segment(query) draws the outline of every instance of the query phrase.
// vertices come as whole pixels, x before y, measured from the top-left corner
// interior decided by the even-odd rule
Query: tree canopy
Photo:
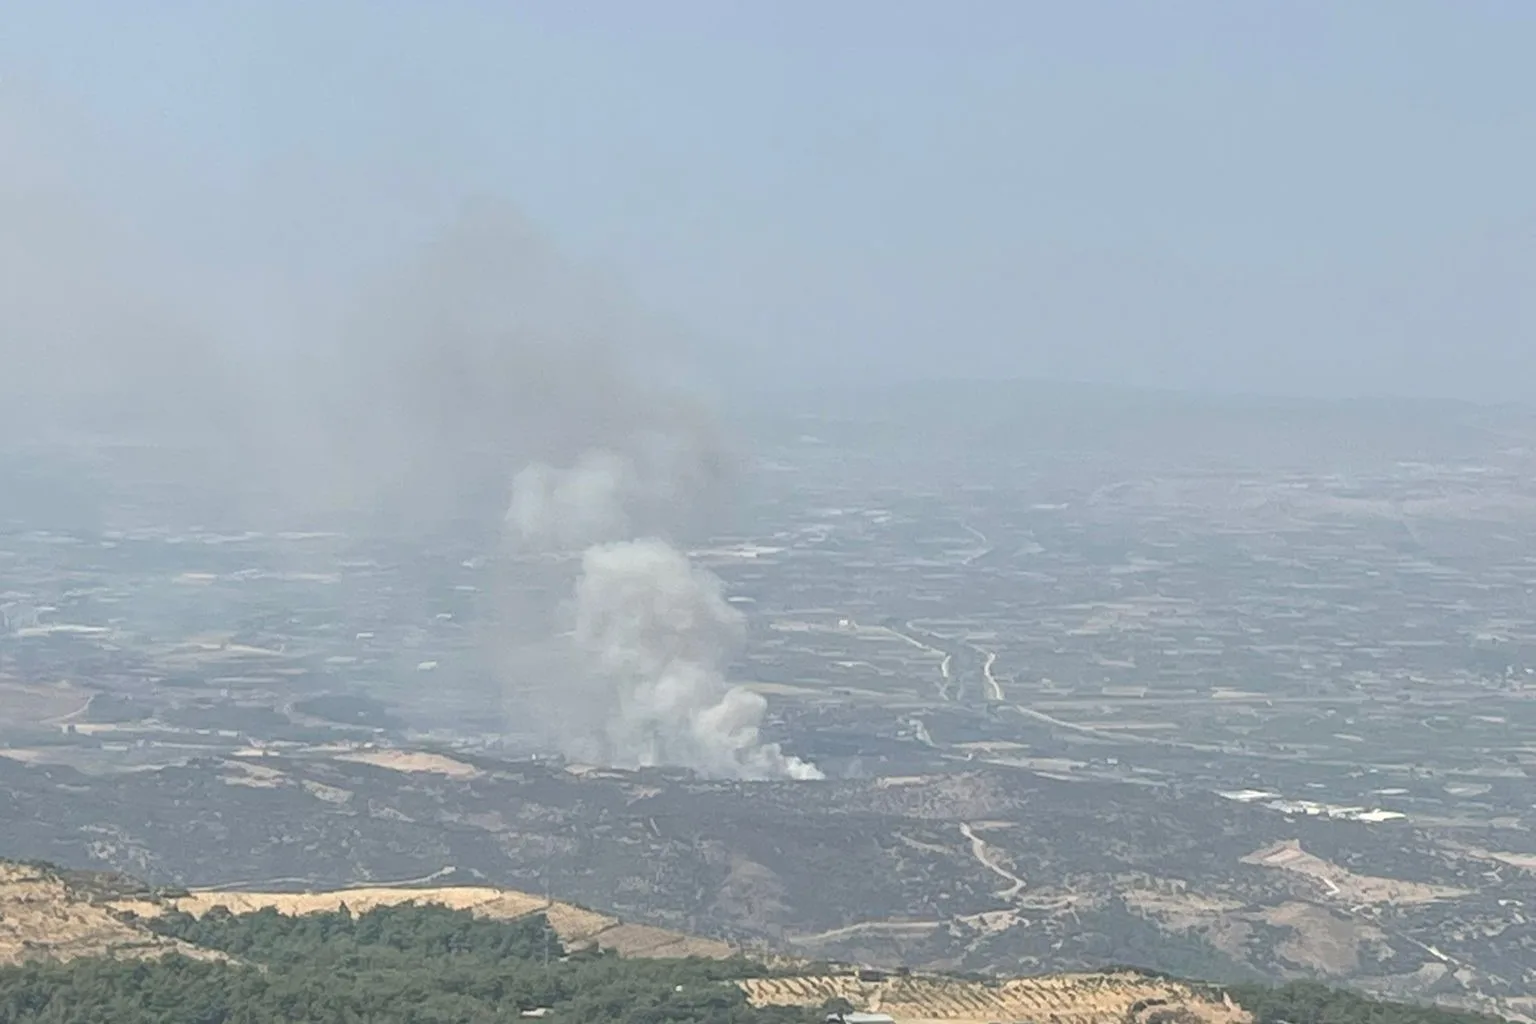
[[[347,909],[294,917],[268,910],[239,916],[217,909],[200,918],[176,912],[145,922],[157,932],[227,956],[213,961],[172,954],[161,959],[82,958],[64,963],[40,961],[0,969],[0,1021],[10,1024],[488,1024],[539,1019],[555,1024],[806,1024],[846,1005],[818,1008],[752,1008],[735,980],[770,973],[768,967],[743,959],[626,960],[604,952],[566,949],[542,915],[497,922],[439,906],[406,904],[355,915]],[[1493,1024],[1497,1018],[1433,1007],[1385,1002],[1312,983],[1294,983],[1278,987],[1246,984],[1225,989],[1262,1024]]]
[[[509,922],[486,920],[438,906],[405,905],[354,915],[347,910],[293,917],[267,911],[238,916],[216,910],[199,919],[178,912],[148,922],[157,932],[229,954],[230,961],[204,961],[173,954],[161,960],[81,959],[62,964],[38,962],[0,970],[0,1020],[15,1024],[482,1024],[523,1020],[524,1011],[548,1011],[545,1020],[624,1024],[791,1024],[820,1018],[813,1011],[752,1008],[732,980],[764,971],[747,961],[675,960],[624,960],[607,953],[566,951],[542,915]]]

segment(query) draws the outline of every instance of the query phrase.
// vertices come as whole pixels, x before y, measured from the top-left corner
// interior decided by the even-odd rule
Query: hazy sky
[[[1536,10],[1529,0],[1141,3],[842,0],[510,2],[0,1],[0,99],[24,122],[32,173],[84,180],[118,214],[229,281],[322,281],[369,266],[419,237],[462,196],[484,192],[510,199],[578,258],[623,281],[643,302],[683,322],[743,379],[1020,375],[1241,390],[1525,397],[1536,374]]]

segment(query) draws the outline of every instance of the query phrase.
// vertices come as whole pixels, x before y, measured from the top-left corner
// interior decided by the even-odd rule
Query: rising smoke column
[[[269,215],[316,251],[308,273],[294,274],[286,247],[268,248],[239,218],[225,223],[225,259],[175,241],[222,210],[196,205],[194,190],[168,189],[150,230],[132,230],[108,214],[115,204],[64,170],[95,165],[51,144],[52,131],[34,132],[0,90],[0,434],[25,440],[107,435],[175,453],[176,508],[191,520],[264,530],[331,528],[454,552],[512,541],[516,552],[578,552],[590,545],[639,537],[672,537],[703,517],[729,468],[709,415],[661,384],[687,361],[684,341],[612,288],[569,264],[528,220],[496,200],[470,203],[421,245],[396,204],[380,234],[408,248],[361,257],[354,232],[323,228],[343,194],[281,189],[261,198],[263,239]],[[472,627],[484,631],[465,682],[518,707],[530,725],[557,736],[569,752],[594,735],[593,755],[625,764],[669,763],[734,777],[794,776],[811,770],[756,739],[763,702],[724,683],[721,666],[740,625],[682,643],[692,658],[636,654],[668,649],[675,616],[654,617],[647,633],[624,633],[619,608],[601,602],[615,578],[597,557],[569,616],[589,626],[566,639],[560,618],[566,561],[509,558],[484,603],[494,607]],[[621,590],[640,607],[683,585],[656,563]],[[682,577],[709,594],[707,573]]]
[[[724,599],[720,579],[690,563],[682,553],[659,539],[643,539],[596,545],[586,549],[575,597],[575,642],[590,660],[592,669],[613,683],[614,712],[606,729],[612,755],[620,761],[642,765],[682,765],[709,775],[749,779],[822,777],[818,770],[759,737],[767,702],[751,690],[726,685],[722,665],[743,637],[743,616]]]
[[[483,204],[467,211],[367,312],[346,351],[350,397],[337,411],[339,450],[322,465],[342,467],[346,492],[363,496],[418,533],[447,524],[491,525],[510,548],[497,585],[499,608],[485,646],[510,712],[573,756],[629,765],[675,765],[733,778],[809,777],[815,770],[758,738],[765,707],[760,696],[727,686],[723,669],[742,629],[713,576],[696,570],[667,541],[701,522],[730,473],[712,417],[670,385],[679,346],[671,332],[568,262],[515,212]],[[570,560],[523,557],[588,550],[570,604],[561,605]],[[655,537],[633,548],[598,546]]]
[[[690,562],[684,553],[660,538],[602,540],[628,533],[632,504],[674,492],[675,481],[648,479],[634,462],[610,451],[589,452],[567,470],[536,463],[516,476],[507,520],[517,542],[540,547],[586,545],[572,603],[574,671],[580,674],[582,697],[603,707],[598,752],[608,762],[631,766],[675,765],[718,777],[746,779],[821,779],[818,769],[760,738],[767,702],[758,694],[726,682],[724,667],[743,639],[743,616],[725,600],[720,579]]]

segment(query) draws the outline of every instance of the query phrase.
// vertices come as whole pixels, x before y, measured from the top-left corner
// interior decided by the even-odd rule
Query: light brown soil
[[[107,954],[127,958],[159,957],[175,950],[199,959],[218,959],[223,955],[157,936],[141,927],[119,919],[105,907],[72,890],[51,872],[22,865],[0,863],[0,964],[13,964],[32,959],[66,959]]]
[[[468,764],[439,754],[391,750],[361,750],[338,755],[337,760],[368,764],[406,773],[433,773],[455,778],[467,779],[483,776],[484,772]]]
[[[1381,944],[1385,938],[1377,927],[1361,924],[1315,904],[1292,902],[1264,910],[1261,916],[1266,923],[1288,929],[1290,936],[1276,949],[1285,959],[1298,966],[1336,976],[1350,973],[1358,968],[1362,946]]]
[[[1348,873],[1327,876],[1336,880],[1337,895],[1325,892],[1318,902],[1296,900],[1265,908],[1245,907],[1234,900],[1186,890],[1181,883],[1167,882],[1149,887],[1127,887],[1126,902],[1173,930],[1197,929],[1214,947],[1241,959],[1257,925],[1283,928],[1286,934],[1277,951],[1294,965],[1336,977],[1346,977],[1358,969],[1363,955],[1381,951],[1387,940],[1381,929],[1369,920],[1348,912],[1344,891]]]
[[[255,788],[276,788],[286,784],[291,784],[287,776],[282,772],[262,764],[238,758],[228,758],[223,761],[223,766],[231,772],[222,777],[225,784]]]
[[[1295,839],[1261,849],[1243,858],[1243,863],[1258,865],[1305,875],[1318,881],[1329,896],[1350,904],[1420,904],[1467,895],[1467,890],[1357,874],[1305,851]]]

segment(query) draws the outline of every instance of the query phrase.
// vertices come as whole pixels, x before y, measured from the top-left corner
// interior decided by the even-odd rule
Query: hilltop
[[[1042,769],[994,764],[820,784],[718,782],[658,771],[622,772],[546,762],[332,744],[202,757],[149,770],[100,774],[0,758],[0,807],[11,855],[124,872],[158,885],[217,891],[226,905],[246,895],[269,904],[361,884],[416,893],[425,885],[452,886],[458,899],[536,908],[546,891],[558,904],[595,909],[602,921],[568,912],[612,943],[741,950],[767,949],[805,959],[991,975],[1078,973],[1118,962],[1221,983],[1309,980],[1349,984],[1373,994],[1532,1017],[1534,927],[1521,909],[1536,898],[1536,874],[1500,860],[1516,833],[1446,835],[1399,822],[1377,825],[1274,811],[1200,792],[1053,777]]]
[[[739,952],[727,943],[619,920],[587,909],[522,892],[479,886],[359,887],[316,892],[190,891],[150,887],[127,877],[108,873],[65,871],[46,864],[0,862],[0,965],[43,959],[67,961],[82,957],[152,958],[177,953],[199,959],[220,959],[223,955],[157,933],[148,925],[163,916],[179,913],[200,919],[217,908],[239,916],[269,910],[291,917],[336,912],[345,907],[350,913],[414,904],[438,906],[494,921],[517,921],[541,914],[566,948],[595,949],[628,957],[729,959]]]
[[[1495,1018],[1379,1003],[1325,990],[1248,989],[1245,995],[1129,969],[1010,979],[983,979],[747,959],[721,943],[626,924],[608,916],[518,892],[487,887],[370,887],[298,894],[162,890],[116,874],[66,871],[48,865],[0,862],[0,1018],[10,1022],[96,1020],[253,1020],[276,1015],[290,1021],[408,1020],[438,1024],[548,1017],[553,1020],[810,1024],[832,1011],[862,1010],[887,1014],[902,1024],[981,1024],[1001,1020],[1048,1020],[1055,1024],[1272,1024],[1282,1013],[1296,1024],[1401,1021],[1405,1024],[1490,1024]]]
[[[114,903],[122,896],[131,894],[146,903],[152,895],[147,888],[130,882],[125,885],[117,876],[75,872],[63,872],[46,865],[0,862],[0,966],[38,959],[70,960],[83,957],[110,955],[125,958],[150,958],[176,953],[195,958],[220,958],[219,954],[149,931],[115,910]]]
[[[486,887],[366,887],[307,893],[160,890],[116,874],[64,871],[46,864],[0,863],[0,964],[19,969],[94,961],[155,961],[170,956],[232,967],[252,958],[251,942],[220,944],[215,937],[233,921],[250,920],[252,929],[269,929],[272,917],[353,921],[392,911],[409,914],[433,907],[470,920],[505,924],[547,922],[564,956],[583,951],[629,958],[713,961],[744,975],[734,980],[750,1007],[818,1010],[830,1004],[888,1013],[902,1021],[938,1021],[975,1024],[1001,1019],[1047,1019],[1065,1024],[1123,1024],[1146,1021],[1174,1009],[1189,1024],[1251,1024],[1252,1017],[1227,998],[1178,981],[1127,971],[1056,975],[999,982],[845,969],[782,961],[772,968],[744,959],[726,943],[621,922],[617,918],[520,892]]]

